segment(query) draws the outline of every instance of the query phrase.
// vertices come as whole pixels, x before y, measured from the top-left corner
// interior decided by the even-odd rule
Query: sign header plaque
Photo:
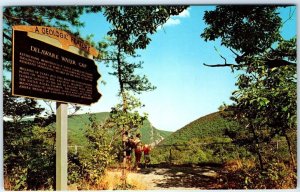
[[[67,50],[68,50],[70,46],[76,47],[82,51],[92,55],[92,56],[96,57],[100,54],[99,53],[95,48],[90,46],[89,43],[71,34],[56,28],[43,26],[30,26],[21,25],[17,26],[14,26],[13,29],[17,31],[24,31],[29,32],[40,35],[49,37],[53,40],[54,39],[60,42],[61,46],[62,49]]]

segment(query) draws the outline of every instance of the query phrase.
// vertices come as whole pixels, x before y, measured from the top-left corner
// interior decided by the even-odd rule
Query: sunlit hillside
[[[161,145],[180,144],[187,143],[192,140],[196,139],[200,141],[199,139],[202,139],[204,143],[204,141],[210,139],[214,141],[218,141],[218,138],[222,140],[222,139],[229,138],[224,136],[224,130],[225,128],[229,128],[231,126],[236,126],[236,124],[225,119],[221,117],[220,112],[216,112],[199,118],[188,124],[182,128],[176,131],[163,141],[159,144]]]
[[[86,139],[84,136],[84,134],[86,127],[89,123],[89,114],[83,114],[79,115],[76,115],[68,118],[68,124],[69,132],[68,130],[69,138],[69,142],[73,145],[86,145]],[[163,131],[158,129],[152,126],[150,122],[147,119],[140,130],[142,137],[142,142],[148,144],[153,143],[157,143],[171,134],[173,132]],[[109,113],[107,112],[103,112],[99,113],[95,113],[96,121],[100,123],[102,122],[109,117]]]

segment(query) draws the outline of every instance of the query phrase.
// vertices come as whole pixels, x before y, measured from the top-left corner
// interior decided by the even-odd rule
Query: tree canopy
[[[116,134],[120,137],[120,128],[127,129],[132,128],[135,130],[142,124],[147,115],[142,116],[134,109],[142,106],[141,102],[129,94],[153,90],[154,88],[145,75],[141,76],[136,74],[136,69],[142,68],[142,62],[135,63],[128,60],[129,57],[133,58],[137,58],[136,49],[145,49],[151,40],[150,35],[155,33],[158,26],[162,25],[169,19],[171,15],[177,15],[187,7],[185,6],[94,6],[89,7],[57,6],[48,7],[30,6],[26,7],[18,6],[12,7],[7,7],[3,8],[4,26],[3,34],[4,40],[4,67],[6,71],[11,71],[12,51],[12,26],[17,25],[27,25],[48,26],[58,28],[69,32],[75,35],[79,35],[79,28],[85,25],[79,19],[83,13],[93,13],[101,11],[111,25],[111,30],[107,32],[108,38],[108,42],[98,42],[97,47],[103,53],[99,61],[105,61],[109,62],[114,70],[111,74],[118,78],[120,87],[120,94],[124,103],[116,105],[111,112],[111,117],[105,125],[106,127],[96,125],[92,123],[90,131],[86,135],[91,143],[91,147],[99,148],[100,143],[102,147],[109,146],[103,139],[104,128],[117,129]],[[31,132],[31,127],[36,126],[47,127],[55,121],[55,115],[53,110],[46,119],[38,116],[45,110],[38,105],[36,100],[17,97],[13,97],[10,92],[10,83],[8,79],[4,86],[4,116],[12,118],[14,122],[4,122],[5,136],[7,140],[12,139],[16,140],[15,144],[20,143],[24,144],[24,140],[26,137],[26,144],[31,145],[31,140],[39,139],[38,143],[42,144],[54,136],[51,129],[45,128],[43,130],[48,133],[49,138],[40,137],[40,131]],[[15,159],[20,157],[19,153],[22,149],[17,148],[8,141],[5,145],[5,170],[9,176],[17,174],[19,178],[11,181],[15,185],[16,189],[38,189],[42,184],[47,182],[49,186],[53,185],[53,176],[54,172],[47,172],[41,181],[32,186],[36,178],[26,181],[26,177],[35,173],[35,167],[39,165],[42,161],[36,161],[36,156],[30,158],[30,154],[21,157],[23,164],[17,165],[13,163]],[[105,166],[108,161],[103,160],[102,155],[111,153],[112,148],[104,149],[92,154],[92,159],[96,161],[99,160],[101,166]],[[49,169],[55,165],[53,161],[54,149],[50,147]],[[85,167],[86,171],[95,169],[93,166],[98,164],[87,163]],[[25,164],[31,161],[38,162],[28,169]],[[21,122],[26,117],[35,117],[34,121]],[[69,160],[76,164],[78,157],[71,156]],[[22,135],[19,139],[14,136],[22,129]],[[72,169],[77,166],[71,163]],[[98,172],[102,173],[103,167]],[[32,139],[26,135],[32,135]],[[51,145],[55,145],[52,141]]]
[[[282,37],[280,32],[283,22],[279,14],[279,9],[286,6],[270,5],[243,5],[239,6],[217,6],[215,10],[205,12],[204,19],[208,26],[201,35],[206,41],[213,41],[221,37],[221,45],[227,47],[234,53],[236,63],[232,64],[226,63],[226,57],[223,64],[206,65],[213,67],[221,67],[228,66],[235,70],[240,71],[236,84],[237,90],[233,92],[231,98],[233,104],[223,107],[227,112],[227,116],[239,122],[242,127],[238,130],[234,130],[241,134],[236,134],[234,139],[238,144],[247,145],[255,151],[259,157],[261,168],[263,168],[264,161],[261,152],[261,144],[268,142],[277,135],[284,136],[288,144],[293,165],[294,163],[294,154],[292,154],[290,139],[288,133],[296,129],[296,84],[297,80],[296,75],[296,37],[287,40]]]

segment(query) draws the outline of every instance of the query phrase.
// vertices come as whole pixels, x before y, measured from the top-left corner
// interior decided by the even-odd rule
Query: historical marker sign
[[[93,60],[70,52],[36,39],[29,36],[27,31],[19,30],[15,27],[13,35],[13,47],[12,94],[14,95],[53,100],[63,102],[67,102],[88,105],[97,101],[101,96],[97,89],[97,80],[101,77]],[[90,47],[82,41],[77,40],[72,36],[55,29],[44,27],[31,27],[32,32],[48,36],[52,38],[62,39],[66,42],[70,41],[69,46],[73,43],[73,46],[78,47],[82,50],[90,51]]]
[[[13,26],[13,33],[12,86],[12,94],[19,96],[48,99],[57,101],[56,106],[56,191],[67,190],[67,170],[68,164],[67,157],[68,149],[67,124],[68,120],[67,118],[68,102],[88,105],[97,101],[101,96],[97,89],[97,80],[101,77],[94,62],[90,57],[98,55],[98,51],[83,40],[61,30],[49,27],[41,26]]]

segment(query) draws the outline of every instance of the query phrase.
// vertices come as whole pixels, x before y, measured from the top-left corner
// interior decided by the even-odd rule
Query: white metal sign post
[[[67,110],[68,104],[66,103],[57,102],[56,105],[56,190],[67,190],[67,176],[68,160],[67,156],[68,150],[68,145],[67,141],[68,141],[67,133],[67,129],[68,115],[67,116],[68,111]]]

